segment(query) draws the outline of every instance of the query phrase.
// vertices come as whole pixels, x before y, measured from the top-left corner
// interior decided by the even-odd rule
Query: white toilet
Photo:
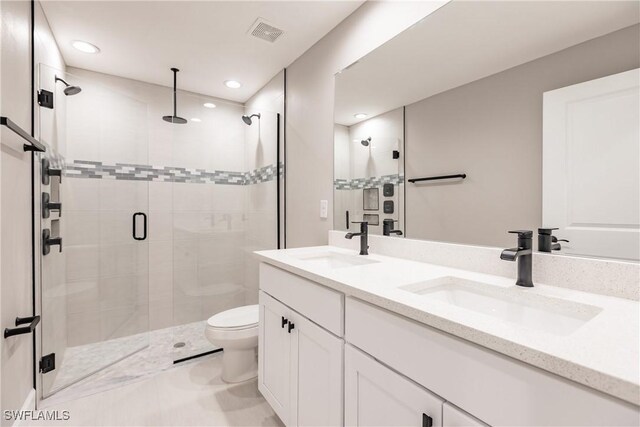
[[[223,366],[222,373],[222,378],[225,382],[234,383],[245,381],[256,377],[258,372],[257,354],[258,338],[259,305],[248,305],[228,310],[217,314],[208,319],[205,334],[208,340],[213,344],[224,349],[222,362]]]

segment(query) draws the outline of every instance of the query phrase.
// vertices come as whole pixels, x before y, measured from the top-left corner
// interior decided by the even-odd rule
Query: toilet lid
[[[253,326],[257,325],[259,321],[259,305],[247,305],[228,310],[217,314],[209,318],[207,322],[209,326],[216,328],[234,329]]]

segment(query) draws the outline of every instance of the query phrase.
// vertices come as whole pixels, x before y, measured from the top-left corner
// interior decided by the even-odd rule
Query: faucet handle
[[[552,235],[552,234],[554,230],[558,230],[560,228],[538,228],[538,234],[543,235]]]
[[[507,233],[518,234],[518,238],[532,238],[533,234],[534,233],[530,230],[512,230]]]

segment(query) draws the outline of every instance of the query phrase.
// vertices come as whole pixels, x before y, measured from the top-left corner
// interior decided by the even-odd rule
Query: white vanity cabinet
[[[377,426],[394,426],[439,427],[443,425],[442,418],[443,400],[413,382],[407,378],[393,371],[354,347],[347,345],[345,351],[345,425],[362,427]]]
[[[291,408],[290,425],[307,426],[339,426],[343,424],[343,379],[344,341],[321,328],[294,311],[292,317],[295,327],[292,331],[291,354]]]
[[[640,421],[638,407],[621,401],[516,360],[356,299],[347,297],[345,320],[346,329],[345,339],[348,344],[356,347],[370,355],[380,362],[486,423],[496,426],[637,426]],[[456,418],[449,407],[451,423],[444,417],[443,425],[455,425]]]
[[[261,262],[260,279],[259,389],[286,425],[409,426],[423,427],[500,426],[589,426],[638,425],[640,418],[638,407],[426,325],[336,291],[321,284]]]
[[[287,425],[291,407],[290,403],[291,397],[291,339],[288,333],[288,325],[287,320],[290,315],[290,311],[286,306],[260,291],[259,300],[259,308],[260,312],[259,323],[259,374],[258,378],[260,391],[283,422]]]
[[[294,309],[298,307],[313,307],[312,312],[316,318],[337,330],[342,330],[344,296],[314,284],[318,291],[314,299],[298,298],[298,293],[290,291],[291,284],[308,285],[302,278],[267,265],[261,265],[261,290],[259,294],[260,317],[259,336],[259,390],[281,419],[288,426],[343,426],[343,381],[344,341],[324,328],[323,324],[318,325]],[[284,305],[283,299],[294,307]],[[266,293],[263,289],[269,289],[273,294]]]

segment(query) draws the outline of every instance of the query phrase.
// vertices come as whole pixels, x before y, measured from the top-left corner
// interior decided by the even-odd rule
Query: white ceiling
[[[256,92],[281,70],[292,62],[362,4],[363,0],[355,1],[66,1],[44,0],[42,6],[67,65],[71,66],[167,86],[172,86],[171,66],[179,68],[177,88],[240,102],[244,102]],[[274,44],[248,35],[247,31],[260,16],[285,32]],[[71,45],[72,40],[84,40],[101,48],[100,54],[85,54],[74,49]],[[228,89],[222,82],[230,79],[239,81],[244,85],[239,89]]]
[[[640,19],[640,2],[634,1],[463,1],[453,0],[365,57],[337,76],[335,122],[349,126],[363,120],[352,117],[357,113],[367,113],[369,118],[394,109],[547,55],[588,40],[637,23]]]

